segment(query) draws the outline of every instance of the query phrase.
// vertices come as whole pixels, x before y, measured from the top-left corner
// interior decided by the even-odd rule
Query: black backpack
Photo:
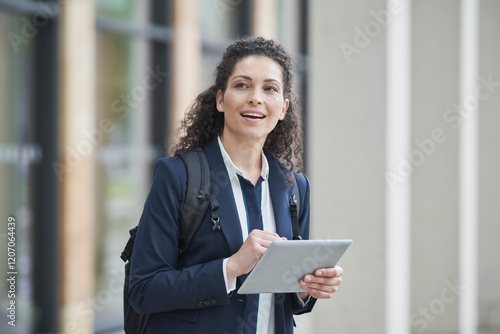
[[[217,212],[219,205],[214,195],[210,193],[211,187],[210,172],[208,163],[204,152],[200,147],[196,149],[179,153],[180,158],[182,159],[186,167],[187,175],[187,191],[185,201],[180,216],[179,263],[182,263],[185,254],[194,236],[199,229],[204,218],[206,210],[210,207],[212,226],[213,230],[217,229],[220,230],[219,218]],[[149,320],[150,314],[140,314],[135,311],[128,301],[128,295],[130,275],[130,264],[138,226],[129,231],[130,237],[121,255],[121,259],[125,262],[125,276],[123,297],[124,307],[124,329],[126,334],[143,334]],[[294,240],[301,240],[300,229],[298,222],[299,208],[299,192],[295,177],[294,182],[293,193],[290,199],[290,210],[292,223],[293,237]]]

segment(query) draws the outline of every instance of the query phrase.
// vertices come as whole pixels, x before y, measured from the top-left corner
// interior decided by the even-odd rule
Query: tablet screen
[[[349,238],[341,240],[296,240],[276,241],[271,244],[252,270],[238,291],[239,294],[273,293],[304,292],[298,281],[308,274],[313,274],[316,269],[334,267],[338,262],[352,242]]]

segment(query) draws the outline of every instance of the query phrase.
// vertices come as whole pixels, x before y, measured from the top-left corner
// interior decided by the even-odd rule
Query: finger
[[[342,278],[338,277],[334,278],[322,279],[313,277],[309,281],[307,276],[305,279],[300,281],[300,285],[308,287],[314,289],[326,291],[330,291],[329,292],[333,291],[333,288],[337,288],[342,282]]]
[[[340,266],[336,266],[332,268],[322,268],[318,269],[315,271],[315,275],[321,277],[338,277],[342,276],[343,272],[343,270]]]
[[[263,232],[263,238],[265,238],[269,240],[276,241],[282,240],[282,238],[276,233],[269,232],[265,231],[261,231]]]
[[[263,234],[259,232],[255,232],[251,231],[253,232],[247,236],[249,237],[245,240],[245,243],[249,243],[259,245],[261,245],[267,248],[272,242],[276,240],[275,238],[266,234]]]
[[[331,281],[325,284],[323,283],[310,282],[306,282],[305,286],[311,289],[319,290],[329,292],[335,292],[340,284],[341,284],[341,279],[337,278],[336,278]]]
[[[328,292],[320,290],[312,289],[311,289],[307,292],[313,297],[319,299],[329,299],[333,297],[334,292]]]
[[[274,241],[278,240],[282,240],[282,238],[276,233],[265,231],[259,229],[255,229],[250,232],[249,237],[254,237],[270,241],[268,240]]]
[[[322,299],[327,299],[331,298],[336,291],[336,289],[334,289],[327,291],[322,289],[318,289],[310,285],[302,285],[302,282],[301,284],[303,289],[311,295],[312,297]]]
[[[320,277],[313,275],[306,275],[303,279],[304,282],[308,284],[313,284],[334,285],[338,285],[342,282],[342,278],[340,277]]]
[[[332,294],[336,292],[341,282],[341,278],[334,278],[331,283],[327,284],[315,283],[309,283],[302,281],[301,279],[300,284],[307,292],[318,295],[319,293],[320,292],[328,294]],[[321,298],[325,298],[324,294]]]
[[[253,259],[255,255],[256,256],[258,260],[259,259],[267,249],[272,241],[269,241],[263,240],[259,238],[254,237],[252,238],[247,238],[244,243],[240,249],[241,253],[243,254],[247,254],[251,256]]]
[[[259,239],[258,243],[262,246],[266,248],[267,248],[275,241],[281,241],[281,239],[274,239],[266,238],[262,238],[260,239]]]

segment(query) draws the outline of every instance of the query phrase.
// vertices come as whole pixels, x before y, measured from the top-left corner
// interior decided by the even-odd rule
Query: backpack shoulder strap
[[[300,195],[298,186],[295,174],[293,174],[293,192],[290,199],[290,211],[292,223],[293,240],[302,240],[302,237],[300,235],[300,227],[298,222],[298,218],[300,214]]]
[[[210,193],[211,185],[209,165],[204,152],[200,147],[196,149],[179,153],[180,158],[183,160],[187,173],[187,188],[185,201],[180,215],[179,230],[180,234],[179,245],[179,257],[181,260],[192,239],[199,229],[204,218],[208,205],[210,205],[211,215],[211,219],[213,223],[213,230],[220,229],[219,218],[217,212],[219,205],[215,197]],[[121,255],[122,260],[125,262],[130,261],[135,241],[135,237],[138,227],[138,225],[130,231],[130,237]]]
[[[182,257],[192,241],[192,239],[199,229],[204,218],[209,204],[210,204],[211,218],[214,225],[212,229],[220,229],[219,220],[217,213],[219,205],[215,197],[210,192],[211,188],[210,169],[204,151],[198,147],[196,149],[179,153],[180,158],[182,159],[185,165],[187,173],[187,189],[185,201],[180,215],[179,230],[180,234],[179,245],[179,256]]]
[[[205,155],[201,148],[197,148],[194,150],[182,152],[178,154],[183,161],[187,172],[187,187],[185,201],[180,215],[179,230],[180,235],[179,244],[179,254],[183,254],[188,247],[194,235],[198,231],[209,203],[205,199],[205,194],[208,194],[210,190],[210,174],[207,160]]]
[[[137,232],[138,226],[135,227],[129,231],[130,237],[124,249],[121,254],[121,259],[125,262],[130,261],[132,254],[134,246],[136,234]]]

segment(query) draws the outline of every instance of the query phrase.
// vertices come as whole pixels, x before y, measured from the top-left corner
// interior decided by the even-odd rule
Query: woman
[[[219,203],[220,230],[213,231],[208,214],[185,255],[182,266],[178,267],[179,216],[186,191],[186,170],[179,156],[159,160],[156,165],[152,187],[147,199],[139,226],[133,256],[129,294],[130,304],[140,313],[152,313],[145,333],[293,333],[293,315],[310,312],[317,298],[330,298],[341,282],[341,267],[319,269],[312,275],[306,275],[300,282],[306,293],[242,295],[236,293],[243,279],[273,241],[293,238],[288,200],[292,191],[292,181],[295,174],[301,199],[299,223],[302,237],[309,238],[309,182],[304,175],[292,171],[301,168],[302,141],[297,106],[292,94],[293,68],[291,59],[283,47],[270,40],[259,38],[244,38],[236,41],[227,48],[215,72],[215,83],[207,90],[199,95],[184,120],[183,133],[173,152],[202,147],[206,154],[212,178],[212,191]]]

